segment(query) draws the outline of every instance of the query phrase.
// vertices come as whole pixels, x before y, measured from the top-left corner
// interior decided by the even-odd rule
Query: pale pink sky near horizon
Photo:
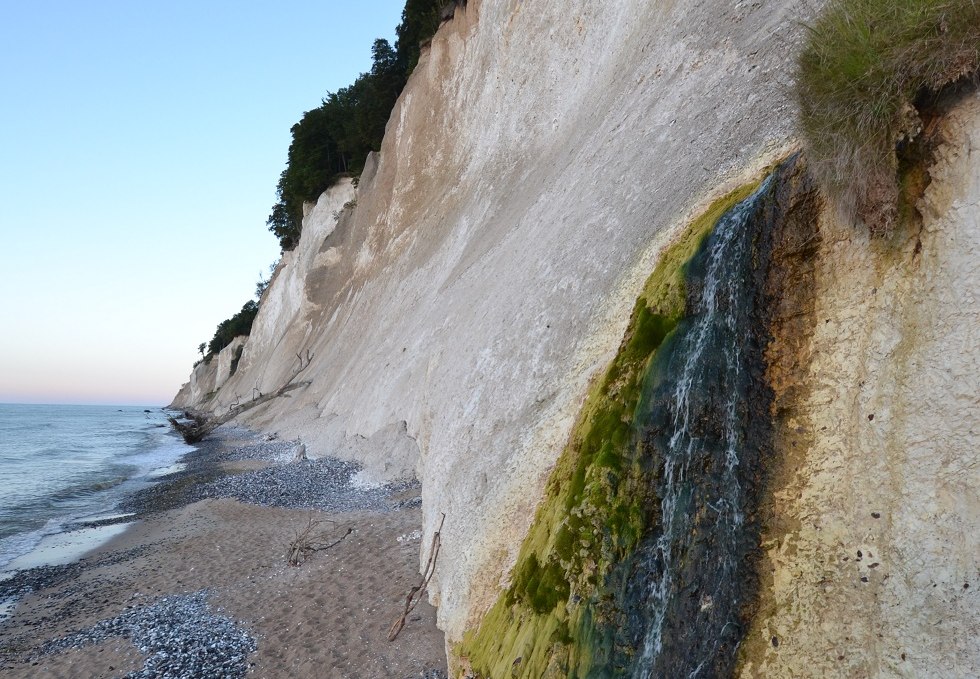
[[[392,38],[405,0],[375,0],[357,3],[299,1],[247,4],[218,0],[200,2],[136,3],[114,0],[80,3],[63,1],[7,4],[0,9],[0,93],[0,266],[7,276],[9,293],[0,316],[0,403],[84,403],[165,406],[188,377],[200,343],[210,339],[218,322],[236,313],[253,294],[256,281],[279,255],[278,243],[265,227],[290,139],[290,127],[329,92],[347,85],[370,66],[372,42],[379,37]]]

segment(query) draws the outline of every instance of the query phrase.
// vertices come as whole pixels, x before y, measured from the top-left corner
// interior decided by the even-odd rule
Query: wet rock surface
[[[773,395],[765,376],[773,303],[767,296],[777,264],[772,263],[773,241],[781,239],[788,223],[814,213],[805,207],[813,192],[798,155],[781,164],[754,194],[726,214],[689,265],[687,318],[660,359],[665,367],[649,373],[647,407],[638,414],[640,440],[655,462],[659,521],[616,576],[625,580],[624,622],[616,632],[621,664],[632,668],[629,675],[641,679],[664,676],[731,676],[757,594],[759,526],[757,511],[773,449],[770,407]]]

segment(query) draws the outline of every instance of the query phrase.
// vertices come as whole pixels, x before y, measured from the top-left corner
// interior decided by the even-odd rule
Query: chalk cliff
[[[453,656],[511,582],[510,572],[591,385],[616,355],[637,300],[664,250],[716,199],[757,179],[796,147],[789,86],[802,23],[819,4],[801,0],[589,3],[469,0],[437,33],[393,111],[380,154],[371,158],[356,188],[343,181],[307,210],[299,247],[283,256],[232,375],[230,367],[238,346],[197,367],[173,405],[220,412],[256,391],[268,394],[299,370],[310,386],[243,415],[246,425],[304,441],[309,456],[336,455],[361,461],[365,483],[415,475],[422,481],[425,545],[445,513],[440,557],[430,593]],[[921,203],[922,227],[883,243],[825,210],[812,213],[813,241],[794,264],[804,285],[788,295],[769,350],[774,419],[773,450],[759,504],[758,603],[738,659],[743,676],[969,676],[980,668],[970,631],[978,616],[980,444],[980,228],[980,106],[974,96],[948,114],[930,186]]]
[[[841,224],[830,213],[821,216],[818,247],[811,258],[812,298],[798,307],[797,330],[786,332],[786,340],[794,343],[777,383],[781,433],[764,537],[763,605],[747,637],[744,677],[821,676],[969,677],[980,669],[975,627],[980,611],[977,580],[980,573],[980,392],[980,146],[980,96],[972,95],[944,118],[930,184],[918,206],[924,218],[920,227],[902,229],[887,244],[872,239],[852,224]]]

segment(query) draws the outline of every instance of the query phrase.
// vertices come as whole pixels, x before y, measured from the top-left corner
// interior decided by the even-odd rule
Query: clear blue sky
[[[372,40],[393,37],[404,0],[237,2],[210,0],[156,2],[35,0],[0,4],[0,265],[7,283],[0,318],[0,402],[166,404],[189,374],[199,342],[210,340],[217,323],[235,313],[252,296],[257,279],[279,255],[278,243],[265,226],[290,139],[289,130],[305,110],[317,107],[326,93],[350,84],[359,73],[369,69]]]

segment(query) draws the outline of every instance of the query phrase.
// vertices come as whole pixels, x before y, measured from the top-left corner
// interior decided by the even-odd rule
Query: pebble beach
[[[182,459],[181,469],[122,501],[119,520],[129,523],[122,533],[74,563],[21,570],[0,583],[0,599],[16,598],[16,605],[0,625],[0,677],[175,677],[376,677],[440,679],[446,676],[444,638],[435,625],[435,609],[424,601],[413,610],[396,640],[387,641],[389,629],[402,613],[408,590],[419,584],[420,516],[419,486],[411,482],[367,489],[355,483],[357,465],[337,459],[295,460],[295,443],[258,436],[243,429],[223,428]],[[293,542],[305,532],[314,550],[303,551],[298,565],[287,564]]]

